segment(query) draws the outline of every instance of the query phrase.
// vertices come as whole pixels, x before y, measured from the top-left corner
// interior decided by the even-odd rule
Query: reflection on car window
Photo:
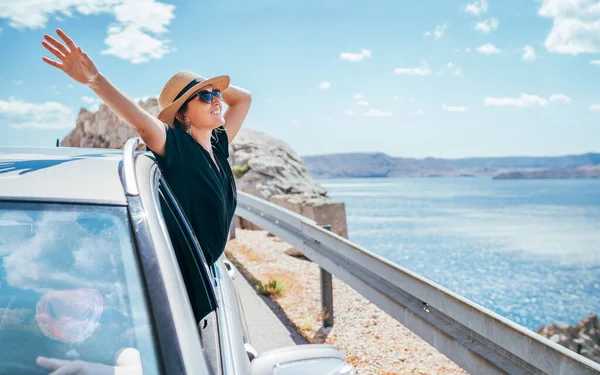
[[[48,204],[0,203],[0,341],[2,345],[0,352],[0,373],[12,373],[23,367],[47,373],[66,367],[77,370],[76,366],[88,366],[76,373],[103,373],[111,366],[126,366],[124,374],[158,374],[159,370],[150,318],[127,222],[126,207],[77,206]]]

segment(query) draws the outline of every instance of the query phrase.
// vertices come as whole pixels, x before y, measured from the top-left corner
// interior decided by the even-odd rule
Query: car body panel
[[[239,309],[237,296],[233,282],[223,261],[226,256],[222,255],[212,268],[214,272],[216,284],[215,287],[217,293],[218,305],[217,311],[219,328],[222,337],[221,344],[221,350],[223,361],[223,367],[227,370],[226,374],[245,374],[250,372],[250,362],[244,346],[246,338],[240,309]]]
[[[55,201],[67,201],[73,203],[95,203],[117,205],[126,205],[126,200],[122,184],[119,175],[119,165],[122,160],[122,152],[118,150],[109,150],[70,148],[24,148],[0,147],[0,196],[6,200]]]

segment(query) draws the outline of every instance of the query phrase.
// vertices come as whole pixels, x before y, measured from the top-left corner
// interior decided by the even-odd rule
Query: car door
[[[247,335],[243,325],[242,314],[238,302],[238,298],[223,255],[216,263],[209,267],[198,242],[185,215],[164,178],[159,177],[157,187],[164,219],[174,246],[178,248],[176,253],[181,270],[201,336],[202,343],[215,374],[244,374],[249,372],[249,360],[245,345],[247,341]]]
[[[178,262],[199,331],[203,348],[214,373],[218,375],[223,373],[221,354],[220,339],[217,320],[217,300],[214,286],[215,280],[207,264],[201,249],[181,208],[165,180],[159,175],[157,187],[162,214]]]

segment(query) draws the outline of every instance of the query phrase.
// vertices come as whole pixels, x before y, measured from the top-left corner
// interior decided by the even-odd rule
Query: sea
[[[445,178],[388,178],[322,179],[316,180],[326,188],[330,197],[345,203],[349,240],[471,300],[521,325],[534,330],[551,323],[573,325],[591,313],[600,314],[600,179],[530,180],[495,180],[490,177]]]

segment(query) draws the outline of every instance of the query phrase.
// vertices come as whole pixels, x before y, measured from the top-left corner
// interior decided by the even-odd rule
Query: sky
[[[167,80],[179,70],[191,70],[206,77],[228,73],[233,84],[252,91],[253,103],[244,126],[287,142],[300,156],[353,152],[379,152],[401,157],[548,156],[600,152],[600,0],[423,0],[419,1],[265,0],[174,1],[170,0],[0,0],[0,146],[53,146],[73,129],[80,108],[96,109],[100,101],[89,88],[75,82],[59,70],[42,62],[42,55],[55,59],[41,44],[45,33],[56,36],[56,27],[66,32],[89,56],[108,79],[131,98],[157,97]]]

